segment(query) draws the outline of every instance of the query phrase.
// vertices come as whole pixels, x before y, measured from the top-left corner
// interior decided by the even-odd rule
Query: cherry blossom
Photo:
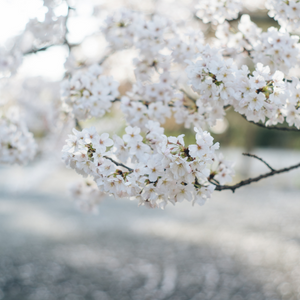
[[[184,135],[176,137],[166,137],[163,133],[163,128],[150,120],[147,124],[148,131],[144,140],[142,142],[141,130],[137,127],[127,126],[123,138],[114,136],[115,146],[110,143],[103,143],[103,149],[99,149],[97,140],[99,140],[92,127],[81,132],[74,130],[74,135],[70,135],[63,149],[63,158],[67,166],[74,169],[84,176],[90,175],[94,180],[100,191],[118,197],[138,198],[140,205],[164,208],[168,202],[174,203],[186,200],[201,204],[210,198],[209,192],[214,191],[214,186],[209,181],[210,168],[215,162],[215,150],[219,147],[218,143],[213,144],[213,139],[208,132],[195,127],[197,145],[190,145],[185,148]],[[221,177],[224,182],[224,177],[231,180],[230,174],[234,174],[226,162],[222,162],[213,174]],[[128,158],[120,163],[117,155],[121,150],[128,153]],[[104,132],[100,137],[108,141],[113,141]],[[95,159],[96,153],[102,154],[101,159]],[[193,151],[194,148],[198,149],[202,145],[202,151]],[[137,153],[137,144],[141,152]],[[90,133],[94,135],[91,140]],[[168,189],[168,194],[163,196]],[[157,140],[153,139],[155,135]]]
[[[20,115],[20,113],[17,107],[11,107],[7,112],[0,117],[0,162],[7,164],[18,164],[23,165],[34,158],[37,150],[37,146],[32,133],[28,131],[27,127]]]

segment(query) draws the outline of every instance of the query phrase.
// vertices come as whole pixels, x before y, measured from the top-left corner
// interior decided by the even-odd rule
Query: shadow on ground
[[[100,208],[99,216],[84,214],[75,210],[71,203],[59,196],[52,194],[15,193],[2,191],[0,195],[0,239],[0,299],[11,300],[56,300],[61,299],[74,300],[143,299],[202,300],[229,300],[300,299],[300,236],[299,232],[300,194],[297,190],[287,190],[259,188],[252,187],[235,194],[227,193],[218,194],[203,207],[193,207],[188,203],[174,207],[169,207],[164,211],[138,208],[134,201],[107,199]]]

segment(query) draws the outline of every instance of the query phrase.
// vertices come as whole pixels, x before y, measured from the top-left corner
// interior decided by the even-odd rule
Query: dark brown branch
[[[120,166],[127,169],[129,172],[133,172],[134,170],[121,163],[116,162],[116,161],[111,158],[107,156],[105,156],[103,157],[113,162],[115,165]]]
[[[80,130],[81,132],[83,129],[78,120],[78,119],[75,118],[75,123],[76,129]]]
[[[55,46],[59,46],[66,45],[66,44],[64,41],[63,43],[55,44],[51,44],[40,48],[34,49],[32,49],[28,51],[23,53],[23,55],[27,55],[34,54],[38,52],[46,51],[48,49]]]
[[[23,53],[23,55],[27,55],[34,54],[38,52],[42,52],[45,51],[50,48],[57,46],[62,46],[67,45],[69,49],[73,49],[71,48],[76,47],[80,45],[81,44],[72,44],[68,43],[66,40],[61,43],[53,44],[51,44],[40,48],[34,49],[32,49],[28,51]]]
[[[100,65],[102,65],[106,60],[108,58],[116,51],[111,51],[111,52],[105,55],[98,63]]]
[[[118,98],[114,98],[116,99],[110,101],[111,103],[112,101],[112,103],[121,101],[122,100]]]
[[[49,49],[50,48],[57,46],[62,46],[67,45],[69,49],[69,50],[73,48],[74,47],[76,47],[80,45],[78,44],[70,44],[65,40],[64,42],[55,44],[51,44],[40,48],[34,49],[32,49],[28,51],[23,53],[23,55],[25,55],[36,54],[36,53],[45,51]]]
[[[285,127],[273,126],[267,126],[263,124],[254,122],[255,121],[251,121],[247,120],[246,116],[242,115],[241,115],[242,117],[250,123],[251,123],[259,127],[271,130],[275,130],[288,131],[293,131],[300,132],[300,130],[296,128]]]
[[[290,167],[277,170],[274,170],[264,174],[258,176],[253,178],[249,178],[245,180],[243,180],[236,184],[231,186],[227,185],[220,185],[216,184],[210,180],[209,181],[216,186],[216,189],[215,190],[219,191],[226,190],[230,190],[234,193],[236,189],[241,187],[247,185],[251,184],[252,182],[256,182],[261,180],[262,179],[270,177],[274,175],[286,172],[300,167],[300,163],[297,164]]]
[[[184,93],[188,99],[189,99],[195,103],[196,103],[197,99],[194,98],[187,93],[184,89],[180,89],[180,91]]]
[[[271,171],[275,171],[266,161],[256,155],[248,153],[241,153],[245,156],[247,156],[255,158],[259,160],[265,164]]]
[[[254,58],[251,53],[252,50],[253,52],[253,49],[250,50],[245,48],[244,46],[243,52],[246,52],[248,56],[252,59]]]

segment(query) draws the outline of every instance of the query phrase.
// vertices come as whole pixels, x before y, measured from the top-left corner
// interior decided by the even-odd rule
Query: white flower
[[[96,148],[98,152],[103,153],[105,152],[107,147],[109,147],[113,145],[113,140],[109,138],[109,134],[107,133],[102,133],[98,139],[93,144],[95,148]]]
[[[123,135],[123,139],[129,146],[143,140],[142,136],[139,134],[141,130],[137,127],[136,126],[134,127],[129,126],[125,128],[126,133],[127,134]]]
[[[182,202],[184,200],[191,201],[193,197],[191,192],[195,189],[194,188],[192,185],[188,184],[186,185],[180,185],[177,189],[178,191],[175,196],[176,202]]]
[[[155,182],[159,176],[163,174],[163,168],[160,162],[155,160],[156,159],[152,159],[148,161],[147,166],[147,172],[149,176],[149,180],[153,182]]]

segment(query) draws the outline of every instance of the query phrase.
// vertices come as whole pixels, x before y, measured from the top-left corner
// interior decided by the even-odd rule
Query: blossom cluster
[[[160,127],[158,122],[149,121],[146,126],[148,131],[143,139],[140,128],[128,126],[122,138],[115,135],[112,140],[107,133],[99,135],[93,127],[79,131],[74,129],[63,149],[63,159],[68,167],[72,168],[85,177],[90,175],[97,184],[100,191],[114,196],[134,198],[138,199],[141,205],[164,208],[168,202],[174,203],[186,200],[202,204],[211,196],[215,186],[209,182],[210,168],[215,159],[215,150],[219,147],[218,143],[213,144],[213,139],[208,132],[195,128],[196,136],[196,144],[185,146],[183,135],[176,137],[168,137],[164,134],[164,129]],[[227,171],[230,175],[230,168],[220,168],[214,171],[214,177]]]
[[[288,33],[284,31],[278,31],[278,29],[273,27],[269,27],[267,32],[263,32],[253,45],[253,59],[254,63],[262,63],[269,66],[273,74],[277,69],[288,75],[290,69],[296,66],[299,62],[300,55],[300,51],[299,36],[293,35],[292,36]]]
[[[127,96],[123,98],[121,107],[128,123],[133,126],[139,126],[143,128],[148,120],[158,121],[162,124],[173,114],[177,123],[184,123],[185,127],[196,126],[215,126],[217,119],[222,119],[225,114],[224,106],[233,105],[235,110],[246,115],[249,120],[265,122],[266,117],[270,119],[267,124],[272,124],[283,121],[282,117],[287,115],[286,110],[287,104],[286,85],[283,81],[284,76],[279,71],[287,74],[291,68],[298,63],[300,51],[298,42],[299,38],[272,27],[265,33],[251,21],[249,15],[243,15],[238,26],[239,31],[234,34],[228,22],[219,25],[216,34],[222,44],[227,45],[227,50],[233,49],[241,53],[245,50],[252,54],[253,62],[258,64],[255,73],[251,73],[245,65],[239,71],[232,58],[224,59],[220,51],[205,44],[200,31],[200,38],[196,39],[193,30],[188,33],[189,40],[180,38],[180,35],[168,39],[164,36],[164,32],[176,32],[177,28],[169,22],[155,17],[149,22],[139,14],[127,11],[120,11],[115,15],[118,19],[110,18],[105,32],[108,40],[113,40],[112,46],[121,38],[111,28],[119,28],[122,32],[128,30],[136,34],[125,35],[131,37],[131,43],[126,43],[128,47],[133,45],[137,48],[146,51],[145,59],[139,60],[137,57],[134,61],[137,82]],[[194,99],[173,88],[179,83],[171,75],[171,62],[177,62],[184,65],[188,62],[187,74],[193,89],[201,96]],[[258,84],[253,84],[258,68],[262,68],[261,64],[269,66],[264,73],[265,79]],[[154,73],[161,69],[163,71],[159,76],[159,83],[150,82]],[[154,23],[157,29],[158,35],[149,34],[149,29]],[[171,55],[161,55],[159,51],[165,48],[171,51]],[[276,79],[276,85],[271,76],[282,79],[281,83]],[[141,24],[145,24],[143,30],[139,29]],[[165,28],[160,28],[161,23],[165,23]],[[164,64],[159,63],[163,57]],[[218,5],[223,5],[222,0]]]
[[[300,1],[298,0],[291,0],[287,1],[279,0],[267,0],[265,5],[266,7],[269,11],[269,16],[274,19],[278,21],[278,22],[281,26],[282,27],[289,31],[295,31],[299,30],[300,24]]]
[[[65,26],[65,16],[61,16],[57,17],[54,12],[54,10],[51,6],[47,6],[48,10],[45,15],[45,19],[41,22],[36,18],[29,21],[26,25],[26,31],[31,33],[34,38],[34,42],[36,47],[38,47],[42,44],[51,43],[58,43],[63,41],[64,39],[66,29]]]
[[[133,45],[142,50],[157,52],[164,47],[164,38],[166,30],[172,30],[170,21],[166,18],[155,15],[148,21],[143,14],[125,9],[121,9],[116,11],[106,19],[106,23],[103,29],[106,38],[114,49],[124,49],[133,46]],[[148,49],[149,42],[152,42],[152,49]]]
[[[222,23],[226,20],[236,19],[242,7],[240,0],[200,0],[196,8],[197,11],[196,14],[205,24],[211,22],[215,24]]]
[[[37,150],[37,146],[33,137],[33,133],[29,132],[25,124],[20,117],[19,110],[15,107],[11,107],[5,114],[3,113],[0,117],[0,163],[11,164],[18,164],[22,165],[25,164],[35,156]]]
[[[61,96],[67,110],[72,112],[77,119],[82,120],[91,117],[102,117],[110,108],[114,99],[120,95],[118,89],[119,83],[110,76],[100,76],[102,73],[102,68],[96,64],[89,67],[87,71],[79,71],[76,73],[68,80],[63,81],[61,87]]]
[[[214,163],[212,166],[211,171],[211,175],[212,181],[214,181],[222,185],[228,182],[231,182],[235,174],[234,167],[234,163],[230,161],[224,159],[224,157],[222,153],[218,154],[220,155],[215,155]]]
[[[113,49],[117,48],[119,44],[124,46],[122,40],[125,35],[127,41],[131,41],[126,43],[127,47],[134,46],[141,51],[141,56],[134,59],[135,71],[137,82],[122,100],[121,109],[130,125],[144,128],[148,120],[155,120],[162,124],[173,114],[177,123],[183,124],[187,127],[195,126],[202,127],[208,125],[213,126],[218,118],[222,118],[224,114],[222,107],[212,106],[209,102],[204,103],[199,99],[192,100],[174,87],[178,86],[178,79],[174,76],[174,72],[171,68],[174,62],[181,64],[186,65],[186,59],[192,59],[199,50],[199,45],[204,43],[203,32],[190,29],[183,35],[175,34],[177,29],[172,23],[162,18],[155,16],[149,20],[143,15],[125,10],[120,10],[107,19],[107,27],[103,28],[107,39]],[[167,50],[171,54],[161,54],[160,50]],[[135,34],[124,34],[128,31]],[[142,30],[141,24],[145,24]],[[153,27],[156,28],[153,34]]]
[[[96,185],[92,182],[93,183],[87,182],[74,182],[69,188],[70,195],[78,208],[84,212],[88,212],[97,213],[99,204],[101,203],[105,194],[100,191]]]
[[[299,37],[295,35],[291,35],[283,29],[279,30],[273,27],[268,28],[268,32],[262,32],[262,29],[252,22],[249,15],[242,15],[237,32],[230,26],[228,22],[218,26],[216,33],[217,38],[220,40],[222,46],[225,46],[227,53],[242,53],[245,48],[251,54],[254,63],[261,63],[269,66],[272,73],[275,73],[276,70],[281,71],[287,75],[291,68],[295,67],[299,62],[300,56],[300,50]]]
[[[267,0],[266,6],[271,16],[281,24],[281,29],[271,27],[265,32],[252,21],[249,15],[242,15],[236,30],[230,21],[237,18],[249,1],[229,0],[173,1],[174,7],[180,2],[177,18],[172,10],[164,12],[150,8],[156,1],[148,1],[145,15],[141,12],[139,0],[131,4],[132,11],[123,7],[104,18],[96,19],[97,11],[116,3],[102,4],[93,12],[92,21],[102,22],[101,31],[109,45],[109,55],[100,61],[97,50],[90,58],[84,57],[90,45],[104,44],[94,24],[87,37],[79,42],[72,33],[72,21],[80,18],[80,9],[76,10],[77,3],[58,0],[44,0],[45,19],[36,18],[29,21],[23,33],[7,44],[11,49],[0,50],[0,78],[12,76],[21,64],[23,55],[32,54],[59,45],[69,49],[64,80],[61,86],[61,98],[66,114],[61,114],[61,107],[55,101],[56,95],[50,96],[48,92],[43,92],[42,81],[32,79],[37,86],[30,92],[25,79],[20,95],[11,91],[12,97],[23,108],[27,106],[29,122],[24,123],[13,109],[0,117],[0,162],[11,163],[25,163],[34,156],[37,148],[32,135],[27,128],[37,127],[43,133],[60,124],[96,117],[100,118],[111,109],[114,102],[118,102],[128,125],[123,136],[109,137],[108,133],[98,134],[94,127],[78,131],[74,129],[63,149],[63,158],[66,165],[85,177],[92,176],[93,184],[76,184],[70,189],[79,206],[88,211],[94,211],[105,194],[138,199],[141,205],[164,208],[169,202],[174,204],[185,200],[201,204],[210,198],[216,185],[223,185],[232,180],[234,175],[233,164],[215,153],[218,146],[204,129],[214,125],[224,117],[227,108],[231,107],[249,121],[262,122],[267,126],[285,122],[300,129],[300,81],[292,75],[294,67],[299,68],[300,50],[299,37],[290,33],[294,30],[298,31],[300,24],[300,1]],[[107,74],[119,60],[109,57],[124,49],[134,55],[132,63],[135,79],[130,88],[120,95],[119,83]],[[166,137],[161,126],[170,118],[188,128],[195,127],[195,144],[186,146],[182,135]],[[44,105],[42,100],[37,104],[30,98],[39,99],[52,98],[53,105]],[[216,30],[215,37],[205,37],[205,29]],[[101,67],[108,63],[109,67],[104,71]],[[250,1],[254,5],[259,1]],[[56,89],[53,84],[49,89]],[[250,61],[249,67],[244,65]]]
[[[0,78],[5,77],[9,77],[13,75],[21,64],[23,59],[22,56],[21,52],[18,50],[14,50],[8,51],[7,49],[1,48],[0,49]]]
[[[294,125],[299,129],[299,124],[297,120],[298,110],[299,107],[298,102],[294,97],[293,88],[290,92],[290,84],[284,80],[284,75],[281,71],[271,72],[269,66],[264,66],[260,62],[256,66],[255,71],[251,73],[246,65],[239,70],[231,59],[224,60],[217,50],[211,48],[207,46],[201,50],[196,62],[190,62],[187,68],[187,73],[194,91],[198,93],[202,102],[211,102],[213,107],[217,106],[221,107],[229,105],[233,106],[236,111],[246,116],[248,120],[256,122],[260,121],[265,122],[267,117],[269,119],[267,125],[272,124],[283,123],[285,115],[289,120],[289,124]],[[295,118],[290,117],[288,112],[293,108]],[[296,82],[294,90],[298,90],[299,86]]]
[[[149,80],[153,74],[155,74],[157,70],[161,70],[165,71],[169,70],[171,61],[170,56],[161,52],[166,47],[169,40],[168,35],[175,36],[176,29],[174,24],[169,20],[156,14],[151,18],[147,18],[145,15],[125,9],[121,9],[108,17],[105,25],[102,30],[110,46],[113,50],[118,50],[135,46],[134,47],[139,51],[138,57],[134,58],[135,72],[137,79],[142,81]]]
[[[218,50],[209,46],[210,45],[203,46],[199,45],[199,53],[196,61],[188,61],[188,67],[186,68],[186,72],[193,90],[200,95],[200,99],[198,102],[199,107],[201,107],[200,102],[204,104],[208,103],[215,107],[221,108],[220,115],[224,114],[223,110],[223,106],[231,104],[233,96],[235,98],[236,88],[236,75],[238,72],[237,66],[234,64],[232,59],[224,60],[222,56]]]
[[[286,116],[285,117],[285,118],[290,127],[291,126],[295,125],[299,130],[300,126],[300,83],[298,78],[293,77],[291,82],[287,82],[286,92],[287,96],[287,100],[286,104],[282,110],[278,112],[278,117]]]

